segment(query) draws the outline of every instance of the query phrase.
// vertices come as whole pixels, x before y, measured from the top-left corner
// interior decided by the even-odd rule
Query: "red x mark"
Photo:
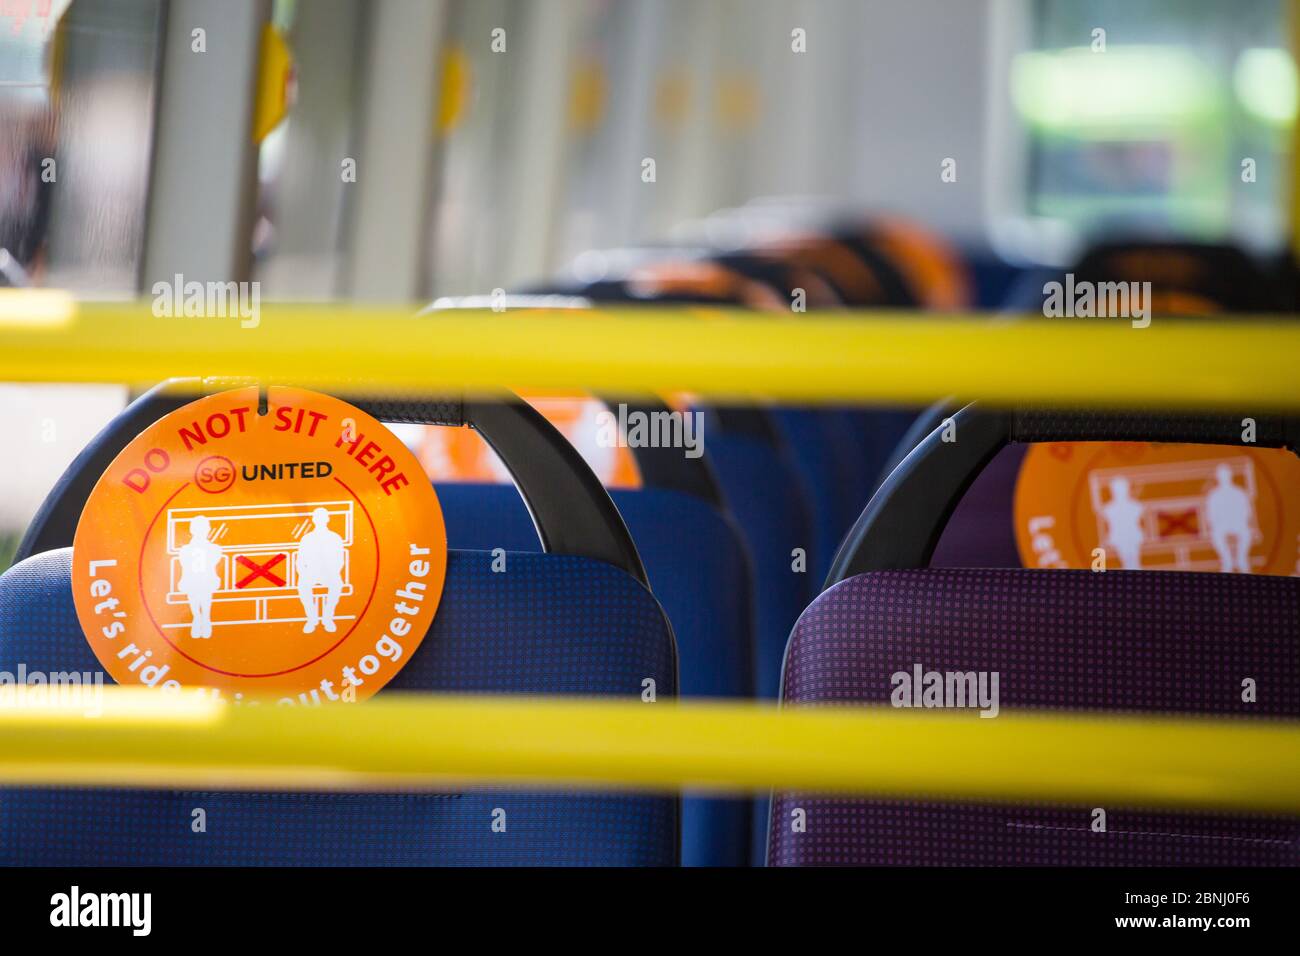
[[[241,580],[237,581],[236,588],[241,589],[246,587],[258,577],[264,577],[275,586],[281,586],[285,585],[285,580],[272,572],[272,568],[287,557],[282,553],[274,556],[263,565],[259,565],[244,555],[239,555],[236,562],[250,569],[250,573]]]
[[[1182,512],[1170,512],[1158,513],[1158,536],[1163,538],[1172,536],[1180,532],[1193,535],[1197,534],[1196,523],[1196,509],[1190,509]]]

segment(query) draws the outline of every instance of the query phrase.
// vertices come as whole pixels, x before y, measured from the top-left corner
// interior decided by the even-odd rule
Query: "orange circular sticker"
[[[1285,450],[1184,444],[1066,442],[1032,446],[1024,458],[1016,485],[1014,505],[1016,541],[1023,566],[1034,568],[1125,569],[1228,572],[1300,576],[1300,460]]]
[[[283,694],[282,701],[312,704],[366,699],[390,681],[417,650],[433,619],[444,585],[447,555],[446,534],[439,501],[411,452],[377,420],[343,401],[317,393],[279,386],[268,389],[265,414],[259,414],[259,389],[247,387],[200,398],[152,424],[123,450],[96,483],[80,519],[74,542],[72,584],[79,621],[99,662],[117,683],[168,689],[196,685],[234,694]]]

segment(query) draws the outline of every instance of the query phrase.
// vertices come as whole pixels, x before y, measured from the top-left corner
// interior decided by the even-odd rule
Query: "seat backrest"
[[[671,865],[678,859],[677,801],[661,797],[596,793],[547,793],[494,789],[409,793],[292,793],[24,788],[0,791],[0,864],[60,866],[145,865]],[[551,554],[510,553],[508,574],[491,573],[491,555],[453,550],[449,555],[443,597],[433,626],[405,667],[384,691],[563,694],[640,697],[643,679],[652,678],[664,700],[675,693],[676,666],[670,634],[653,596],[627,574],[598,560]],[[0,671],[99,673],[100,668],[81,631],[72,601],[69,548],[30,557],[0,576]],[[206,811],[206,832],[191,830],[195,808]],[[506,811],[506,832],[493,831],[496,809]]]
[[[806,407],[780,406],[772,409],[770,413],[782,441],[790,450],[791,462],[808,494],[812,528],[812,535],[809,566],[815,581],[821,580],[827,572],[837,544],[849,528],[870,491],[869,473],[857,453],[855,425],[849,415],[838,411]]]
[[[645,487],[636,490],[612,489],[609,493],[622,515],[644,561],[653,588],[675,630],[680,660],[679,692],[684,696],[712,698],[744,698],[752,695],[754,683],[752,591],[749,560],[739,533],[731,520],[700,499],[673,490]],[[438,484],[439,498],[444,502],[448,539],[451,546],[485,552],[485,562],[496,547],[510,551],[533,550],[538,546],[527,513],[512,486],[476,484]],[[689,866],[739,866],[748,863],[751,812],[748,801],[704,799],[688,795],[682,806],[682,863]]]
[[[680,658],[679,689],[684,697],[751,698],[755,687],[755,592],[753,566],[742,533],[730,516],[727,496],[720,488],[713,467],[713,434],[706,427],[690,424],[698,443],[696,451],[655,442],[648,444],[632,441],[631,452],[640,478],[637,487],[610,487],[610,493],[636,544],[656,594],[674,627]],[[490,551],[495,548],[534,549],[537,543],[526,514],[512,486],[463,482],[453,469],[432,469],[439,491],[447,502],[448,540],[453,547]],[[746,865],[750,855],[752,810],[748,801],[723,801],[688,796],[682,807],[683,862],[687,865]],[[604,452],[602,413],[619,422],[654,422],[657,415],[695,415],[691,409],[607,400],[601,413],[582,415],[566,433],[575,446]],[[574,400],[550,401],[552,416]],[[431,316],[458,306],[454,300],[445,300]],[[589,405],[602,403],[592,399],[577,399]]]
[[[1273,576],[928,567],[941,528],[975,475],[1009,442],[1095,438],[1186,440],[1230,443],[1240,438],[1239,415],[1170,417],[1041,413],[983,414],[968,406],[954,417],[960,441],[944,442],[939,428],[908,456],[868,505],[837,556],[825,589],[798,621],[788,645],[782,685],[783,702],[816,705],[890,702],[897,672],[999,674],[999,708],[1041,708],[1274,718],[1300,715],[1300,580]],[[1093,832],[1091,806],[847,799],[802,793],[777,793],[772,803],[768,859],[771,864],[1145,864],[1296,863],[1300,820],[1259,814],[1175,813],[1144,807],[1106,807],[1108,830]],[[1260,444],[1295,449],[1300,440],[1296,422],[1272,418],[1260,421]],[[1268,702],[1242,699],[1245,677],[1274,689]],[[791,826],[796,808],[803,826]]]
[[[747,629],[751,624],[748,561],[738,534],[730,520],[696,498],[663,489],[645,488],[633,490],[612,489],[610,493],[638,547],[655,593],[674,627],[678,639],[681,693],[685,696],[744,698],[751,695],[753,664]],[[527,512],[511,486],[438,483],[437,489],[444,506],[449,545],[457,549],[490,552],[498,547],[509,552],[540,549]]]
[[[546,864],[671,865],[679,859],[679,801],[669,797],[597,793],[535,793],[491,788],[439,793],[248,793],[22,788],[0,794],[0,863],[57,865],[541,865]],[[519,489],[548,552],[507,554],[508,573],[495,573],[491,554],[450,550],[442,601],[430,632],[386,690],[641,696],[649,678],[659,699],[671,700],[677,693],[677,662],[671,627],[645,583],[639,559],[611,502],[571,448],[531,410],[517,406],[511,414],[527,428],[501,427],[499,409],[468,412],[527,487]],[[0,575],[0,671],[101,673],[78,624],[71,593],[69,548],[36,553]],[[146,396],[106,430],[80,462],[85,466],[125,443],[120,424],[135,423],[156,396]],[[588,500],[571,502],[572,528],[545,498],[558,487],[583,488]],[[82,475],[70,474],[46,514],[61,514],[75,505]],[[429,417],[409,404],[375,409],[381,417],[428,421]],[[206,811],[206,832],[190,829],[196,807]],[[29,540],[58,537],[50,519]],[[501,809],[507,815],[504,833],[492,827]],[[606,522],[600,531],[589,521],[596,515]]]
[[[788,649],[781,699],[801,705],[886,704],[897,672],[999,672],[1000,707],[1229,715],[1252,719],[1300,718],[1300,579],[1180,573],[929,569],[868,572],[851,577],[823,593],[798,621]],[[1300,820],[1263,814],[1185,813],[1094,803],[1061,805],[1021,801],[998,803],[849,798],[783,791],[773,798],[769,865],[1294,865],[1300,863]],[[1255,703],[1243,703],[1241,680],[1251,676],[1271,689]],[[1107,833],[1092,832],[1092,810],[1099,805],[1106,809]],[[791,827],[795,808],[805,811],[803,833]]]
[[[1172,240],[1150,240],[1132,239],[1101,243],[1088,248],[1073,268],[1076,281],[1111,282],[1150,282],[1155,314],[1173,315],[1214,312],[1257,313],[1279,309],[1279,293],[1270,273],[1243,250],[1233,245]]]
[[[1021,275],[999,306],[1010,312],[1042,313],[1048,295],[1047,284],[1064,282],[1068,274],[1077,288],[1083,283],[1118,282],[1150,283],[1151,311],[1156,315],[1249,314],[1284,310],[1285,296],[1272,270],[1235,245],[1134,237],[1097,243],[1089,247],[1067,268],[1030,268]]]
[[[1069,270],[1076,285],[1086,282],[1151,282],[1151,313],[1158,317],[1217,313],[1250,314],[1275,308],[1279,298],[1268,271],[1240,249],[1227,245],[1173,241],[1143,241],[1135,239],[1098,244],[1088,249]],[[1033,498],[1035,486],[1047,480],[1042,464],[1049,451],[1034,449],[1027,460],[1025,446],[1011,446],[1003,449],[975,481],[957,506],[931,561],[938,567],[1032,567],[1058,563],[1057,553],[1065,554],[1070,566],[1081,567],[1082,548],[1034,550],[1026,522],[1033,519],[1041,523],[1059,517],[1034,509],[1019,522],[1015,503],[1018,493]],[[1195,463],[1192,471],[1212,475],[1216,465],[1230,452],[1205,446],[1187,445],[1178,455]],[[1179,567],[1214,566],[1213,560],[1194,561],[1172,551],[1187,548],[1188,542],[1180,538],[1166,546],[1154,541],[1157,563]],[[1057,276],[1040,276],[1026,283],[1014,305],[1035,311],[1042,309],[1044,281],[1061,279]],[[1049,449],[1051,458],[1099,458],[1099,450],[1064,442]],[[1162,481],[1161,461],[1143,462],[1134,448],[1121,455],[1139,478],[1149,470]],[[894,454],[898,461],[950,411],[934,410],[921,418],[928,424]],[[1300,515],[1300,488],[1281,484],[1276,490],[1283,511]],[[1085,512],[1089,489],[1082,481],[1072,490],[1081,513]],[[1199,527],[1195,547],[1212,559],[1205,527]],[[1284,461],[1280,467],[1294,470],[1294,463]]]
[[[755,637],[756,697],[774,699],[778,693],[781,662],[790,628],[810,598],[813,569],[808,562],[812,538],[812,515],[805,495],[801,493],[801,477],[770,414],[753,408],[717,407],[705,411],[709,454],[755,568]]]

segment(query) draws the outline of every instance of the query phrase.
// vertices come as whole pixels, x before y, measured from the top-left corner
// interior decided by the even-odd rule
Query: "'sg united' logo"
[[[210,456],[203,459],[196,468],[194,475],[196,485],[200,490],[212,494],[218,494],[227,490],[233,485],[236,478],[236,469],[233,463],[227,458],[223,456]]]

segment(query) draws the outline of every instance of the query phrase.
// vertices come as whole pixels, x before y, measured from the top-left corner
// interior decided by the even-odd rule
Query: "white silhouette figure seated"
[[[1250,573],[1251,527],[1253,516],[1253,507],[1249,493],[1234,483],[1231,467],[1226,464],[1219,464],[1216,469],[1216,483],[1206,496],[1206,517],[1212,542],[1220,560],[1222,573]]]
[[[1142,538],[1141,518],[1143,511],[1142,505],[1132,497],[1128,478],[1118,477],[1111,480],[1109,484],[1111,499],[1101,510],[1107,527],[1108,543],[1119,555],[1121,567],[1128,569],[1138,569],[1142,566],[1140,557]]]
[[[216,569],[222,553],[219,546],[208,540],[211,529],[209,519],[201,515],[193,518],[189,523],[191,541],[179,549],[179,559],[181,567],[179,589],[187,598],[193,616],[189,635],[194,639],[212,638],[211,610],[213,595],[221,583]]]
[[[312,634],[319,623],[328,632],[335,632],[334,613],[343,588],[342,572],[345,558],[345,547],[342,537],[328,528],[329,514],[325,508],[319,507],[312,512],[313,527],[300,541],[297,556],[298,594],[306,615],[303,633]],[[326,587],[323,605],[318,615],[314,592],[315,587]]]

